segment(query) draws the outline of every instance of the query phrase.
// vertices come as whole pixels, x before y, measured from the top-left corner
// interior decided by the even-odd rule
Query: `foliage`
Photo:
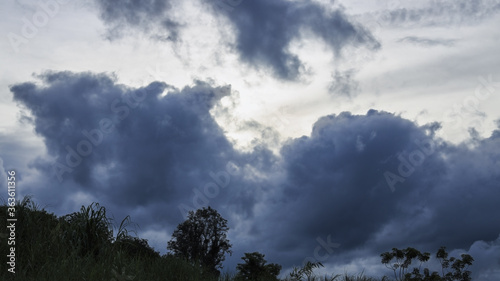
[[[146,239],[143,239],[136,237],[127,236],[115,242],[114,244],[118,249],[132,257],[144,257],[155,258],[160,257],[160,254],[152,248],[149,245]]]
[[[80,255],[84,256],[88,254],[98,255],[101,249],[111,243],[112,239],[112,235],[110,219],[106,215],[106,211],[105,207],[101,206],[97,203],[93,203],[87,207],[82,206],[80,212],[76,212],[62,217],[62,223],[66,229],[63,233],[64,237],[62,239],[70,242],[71,247],[76,247]]]
[[[450,281],[448,280],[471,281],[471,272],[467,270],[468,266],[472,265],[474,260],[471,255],[466,254],[462,254],[460,259],[452,257],[448,260],[448,254],[445,249],[445,247],[441,247],[436,254],[436,258],[440,261],[443,271],[443,280]],[[444,273],[444,270],[448,270],[451,264],[451,272]]]
[[[256,280],[276,280],[280,269],[279,265],[267,264],[262,253],[246,253],[243,264],[238,265],[238,274],[225,273],[217,277],[202,271],[200,262],[189,261],[174,254],[160,255],[147,244],[147,240],[131,236],[128,227],[132,224],[128,216],[118,225],[115,237],[111,229],[112,220],[107,217],[105,208],[96,203],[81,208],[79,212],[59,217],[46,211],[32,201],[30,197],[26,197],[21,201],[16,202],[15,248],[16,266],[14,275],[7,271],[7,254],[0,258],[0,280],[45,281],[74,281],[89,280],[118,281],[122,280],[175,281],[229,281],[252,280],[245,279],[243,272],[255,272],[262,268],[272,273],[270,277],[260,276]],[[449,257],[443,247],[436,254],[437,260],[441,263],[442,269],[441,275],[436,272],[430,273],[428,269],[418,268],[412,271],[410,267],[412,262],[426,259],[426,253],[393,249],[393,252],[381,254],[386,258],[387,266],[393,266],[399,262],[406,267],[404,281],[470,281],[471,272],[467,270],[474,260],[468,255],[463,255],[459,258]],[[300,268],[295,268],[283,281],[375,281],[376,279],[359,274],[353,275],[318,276],[313,271],[323,266],[320,262],[309,262]],[[10,237],[9,229],[0,229],[0,253],[10,253],[10,246],[6,240]],[[4,203],[0,208],[0,221],[6,222],[8,206]],[[215,214],[216,210],[207,212],[222,220],[221,229],[227,231],[226,221]],[[198,230],[209,224],[198,223]],[[387,281],[385,276],[381,281]],[[411,256],[416,257],[407,261]]]
[[[266,264],[267,261],[264,258],[265,255],[258,252],[251,253],[245,253],[245,256],[241,258],[244,260],[244,264],[238,264],[236,268],[238,272],[236,278],[238,280],[278,280],[277,276],[278,276],[281,270],[281,265],[275,264]]]
[[[290,273],[288,278],[285,280],[294,281],[299,281],[303,280],[312,281],[319,280],[319,277],[313,274],[313,270],[317,268],[324,267],[322,263],[320,262],[313,262],[307,261],[307,263],[303,265],[304,266],[300,268],[298,267],[294,267],[292,272]],[[340,275],[336,275],[331,277],[325,276],[323,277],[324,281],[333,281],[337,279]]]
[[[452,258],[448,259],[448,254],[445,249],[445,247],[441,247],[436,254],[436,258],[440,261],[442,268],[442,276],[437,272],[430,273],[429,268],[424,268],[422,274],[422,264],[430,259],[430,253],[423,253],[413,248],[409,247],[402,250],[395,248],[390,252],[381,253],[381,262],[388,268],[392,270],[397,281],[451,281],[455,280],[460,281],[471,281],[471,272],[467,270],[474,260],[469,254],[461,254],[462,259]],[[410,272],[410,266],[414,260],[418,260],[419,266],[413,268]],[[451,264],[452,272],[447,271]]]
[[[6,254],[1,258],[0,275],[0,280],[45,281],[70,281],[93,280],[116,281],[122,280],[177,281],[217,281],[217,278],[206,278],[191,264],[181,259],[171,256],[161,256],[148,245],[146,240],[130,236],[126,227],[130,224],[129,217],[123,220],[116,237],[110,237],[111,231],[109,227],[110,219],[106,217],[104,208],[96,203],[81,208],[80,212],[58,217],[42,209],[33,202],[30,197],[26,197],[16,204],[16,242],[15,249],[16,263],[15,274],[8,272],[6,267],[7,263]],[[7,253],[10,249],[5,239],[10,235],[4,228],[0,233],[0,253]],[[0,205],[0,221],[6,221],[7,205]],[[97,251],[93,245],[99,245]]]
[[[365,276],[362,271],[362,273],[361,273],[357,275],[350,275],[346,273],[343,275],[341,280],[344,281],[378,281],[375,278],[366,276]],[[384,281],[388,279],[385,277],[380,280]]]
[[[226,253],[232,253],[230,249],[231,245],[227,237],[227,232],[229,229],[227,225],[227,221],[215,210],[210,207],[199,209],[195,212],[191,211],[189,212],[187,220],[177,226],[176,230],[173,233],[172,238],[168,243],[168,249],[176,256],[184,258],[193,263],[197,263],[206,268],[217,276],[219,272],[217,269],[222,267],[221,263],[224,261]]]

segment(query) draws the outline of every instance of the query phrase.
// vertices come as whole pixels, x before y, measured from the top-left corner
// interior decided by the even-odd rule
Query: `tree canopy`
[[[461,254],[461,259],[453,257],[448,259],[448,254],[445,249],[445,247],[441,247],[436,253],[436,257],[441,264],[442,270],[442,275],[435,271],[431,273],[428,268],[424,268],[422,274],[421,270],[422,264],[426,262],[430,259],[430,253],[425,252],[423,253],[414,248],[409,247],[405,249],[401,249],[393,248],[391,252],[385,252],[380,255],[382,259],[381,262],[388,268],[393,270],[395,279],[399,281],[471,281],[471,272],[467,270],[474,260],[469,254]],[[410,266],[415,259],[419,262],[419,266],[415,267],[411,270]]]
[[[241,258],[245,262],[242,264],[238,264],[237,267],[238,272],[237,275],[237,280],[278,280],[277,277],[282,269],[281,265],[275,264],[266,264],[267,262],[264,258],[265,255],[258,252],[254,252],[252,253],[245,253],[245,256]]]
[[[167,248],[175,255],[186,259],[194,263],[197,263],[206,268],[217,273],[219,268],[223,268],[221,264],[225,259],[225,253],[231,254],[231,245],[227,237],[227,233],[228,229],[227,222],[215,209],[208,207],[196,210],[196,212],[190,211],[187,219],[183,223],[179,224],[173,233],[172,238],[168,243]]]

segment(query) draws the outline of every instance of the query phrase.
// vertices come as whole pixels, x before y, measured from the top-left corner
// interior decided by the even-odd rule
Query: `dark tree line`
[[[391,252],[386,252],[381,254],[382,262],[389,269],[393,270],[394,276],[397,281],[471,281],[471,273],[467,268],[472,265],[474,259],[469,254],[461,254],[461,259],[453,257],[449,258],[447,253],[445,247],[441,247],[437,252],[435,256],[442,266],[441,274],[436,271],[432,272],[427,268],[422,269],[422,264],[426,262],[430,259],[430,253],[426,252],[423,253],[413,248],[409,247],[405,249],[401,249],[393,248]],[[418,267],[411,268],[412,263],[416,261],[419,263]]]
[[[231,247],[232,246],[227,238],[228,227],[227,222],[218,212],[210,207],[199,209],[196,212],[190,211],[186,220],[177,226],[167,247],[173,255],[187,260],[194,264],[198,265],[209,274],[217,276],[220,274],[219,269],[221,269],[226,253],[232,254]],[[243,264],[238,264],[237,268],[238,272],[236,278],[238,280],[276,280],[281,270],[281,266],[277,264],[267,264],[263,254],[256,252],[251,253],[245,253]]]
[[[187,220],[180,224],[174,232],[172,240],[168,242],[168,248],[174,255],[185,259],[218,276],[226,253],[231,254],[231,245],[227,239],[228,223],[216,210],[209,207],[189,212]],[[430,260],[430,253],[423,253],[413,248],[409,247],[404,249],[393,248],[391,252],[381,253],[381,262],[388,268],[392,270],[396,281],[471,281],[471,273],[468,269],[474,260],[469,254],[462,254],[460,259],[453,257],[449,258],[445,248],[441,247],[436,254],[436,258],[440,261],[442,268],[441,274],[437,272],[432,272],[427,268],[422,268],[422,264]],[[281,265],[275,264],[267,264],[263,254],[257,252],[247,253],[241,259],[245,262],[237,265],[237,271],[236,280],[276,280],[281,270]],[[323,265],[320,263],[310,263],[301,268],[295,268],[290,277],[294,280],[301,280],[304,275],[309,280],[313,269]],[[412,267],[416,261],[418,266]]]

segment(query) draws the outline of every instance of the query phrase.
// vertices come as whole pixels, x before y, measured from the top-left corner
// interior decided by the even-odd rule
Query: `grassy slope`
[[[80,211],[63,217],[58,217],[39,208],[28,198],[16,206],[16,263],[15,274],[9,273],[7,269],[7,258],[5,253],[10,252],[7,243],[8,232],[5,228],[0,231],[0,252],[2,256],[0,270],[0,280],[46,281],[99,280],[111,281],[132,280],[177,280],[181,281],[220,280],[234,280],[233,276],[226,274],[218,278],[204,276],[196,267],[185,261],[171,256],[161,256],[148,246],[145,240],[128,236],[128,232],[121,225],[116,236],[110,231],[111,225],[104,208],[94,205],[84,208]],[[342,276],[335,279],[348,281],[353,280],[371,281],[376,279],[361,276]],[[3,204],[0,208],[0,221],[7,222],[7,206]],[[308,280],[329,280],[313,276]]]

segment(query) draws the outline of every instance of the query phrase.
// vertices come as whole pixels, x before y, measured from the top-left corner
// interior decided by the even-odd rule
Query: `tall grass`
[[[236,280],[236,274],[225,273],[217,277],[208,275],[201,270],[199,265],[194,265],[182,259],[169,255],[162,256],[148,245],[146,240],[131,236],[127,227],[131,224],[130,217],[123,218],[114,236],[112,221],[107,215],[105,208],[97,203],[81,208],[79,212],[59,217],[46,211],[35,204],[31,198],[27,197],[16,205],[16,264],[15,275],[7,271],[7,260],[6,253],[10,250],[6,240],[8,234],[6,228],[0,229],[0,253],[2,254],[0,270],[0,280],[46,281],[79,281],[83,280],[96,281],[122,281],[126,280],[143,281],[229,281]],[[314,276],[311,269],[305,278],[299,277],[292,280],[325,281],[374,281],[375,279],[359,276],[335,276],[334,279]],[[6,222],[8,205],[3,204],[0,208],[0,221]]]
[[[146,240],[130,236],[126,227],[130,222],[129,217],[125,218],[119,226],[117,235],[113,236],[111,221],[107,216],[105,208],[96,203],[86,207],[82,207],[80,211],[59,218],[40,208],[28,197],[16,205],[16,262],[15,275],[7,271],[7,256],[3,253],[8,253],[10,247],[5,239],[9,236],[4,227],[0,232],[0,253],[2,253],[0,272],[0,280],[42,281],[47,280],[53,281],[62,280],[103,280],[107,281],[132,280],[182,280],[191,281],[208,280],[195,266],[181,259],[166,255],[162,257],[148,245]],[[0,210],[0,221],[6,222],[8,205],[1,205]],[[217,278],[208,278],[209,281]]]

